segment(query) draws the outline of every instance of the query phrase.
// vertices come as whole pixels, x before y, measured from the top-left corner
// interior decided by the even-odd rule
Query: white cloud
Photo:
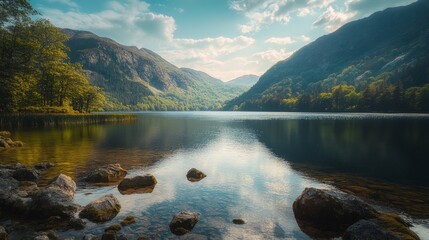
[[[161,41],[172,41],[176,27],[175,21],[173,17],[161,14],[150,12],[148,3],[136,0],[128,0],[126,1],[112,1],[107,4],[107,9],[93,13],[84,13],[77,10],[64,11],[56,9],[44,8],[41,9],[43,16],[49,19],[57,26],[64,28],[68,28],[93,31],[98,34],[111,37],[120,42],[128,45],[147,46],[150,42],[155,43]],[[48,0],[51,1],[69,1],[67,0]]]
[[[253,56],[267,61],[273,64],[279,61],[284,60],[291,56],[294,52],[295,51],[287,51],[284,48],[279,50],[271,49],[266,51],[255,53]]]
[[[322,13],[319,17],[313,24],[315,26],[325,26],[325,30],[329,32],[333,32],[346,23],[356,15],[356,13],[354,12],[345,12],[337,11],[331,6],[329,6],[326,10],[326,11]]]
[[[305,35],[301,35],[300,37],[303,42],[308,42],[312,39],[311,38]]]
[[[264,42],[266,43],[270,43],[279,44],[285,45],[294,43],[297,42],[290,37],[286,37],[280,38],[273,37],[268,39]]]
[[[58,3],[66,5],[73,8],[78,8],[78,6],[74,1],[70,0],[45,0],[46,2],[53,3]]]
[[[291,20],[291,15],[295,14],[298,16],[305,16],[311,13],[312,9],[325,7],[334,1],[332,0],[231,0],[229,3],[229,7],[235,11],[243,13],[249,21],[248,23],[239,25],[239,28],[242,33],[256,32],[260,30],[262,25],[268,25],[274,23],[279,23],[286,24]]]

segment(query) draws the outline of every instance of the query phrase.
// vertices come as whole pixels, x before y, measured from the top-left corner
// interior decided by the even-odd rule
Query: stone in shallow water
[[[364,220],[360,220],[354,224],[349,227],[344,234],[343,237],[344,240],[357,240],[361,239],[372,240],[384,239],[385,240],[398,240],[400,239],[387,232],[379,225],[373,222],[374,221]]]
[[[175,215],[171,221],[169,227],[172,233],[176,235],[183,235],[190,232],[198,222],[200,214],[199,213],[195,213],[188,211],[181,211],[181,212]]]
[[[119,223],[123,226],[127,226],[132,224],[136,222],[136,218],[133,216],[128,216]]]
[[[187,177],[188,180],[192,182],[196,182],[201,180],[206,177],[206,174],[205,174],[199,170],[194,168],[191,168],[187,173],[186,177]]]
[[[110,183],[117,182],[124,178],[126,176],[127,172],[126,170],[122,168],[119,164],[109,164],[89,173],[86,179],[87,182],[96,183]]]
[[[79,214],[80,218],[85,218],[93,222],[104,222],[109,221],[115,217],[119,213],[121,206],[117,198],[110,194],[102,197],[86,205],[83,209]]]
[[[34,165],[34,168],[40,170],[48,169],[54,167],[55,165],[54,163],[46,162],[41,162],[43,163],[38,163]]]
[[[240,218],[235,218],[237,219],[233,219],[233,223],[236,224],[240,225],[245,224],[245,221],[244,220]]]
[[[144,193],[151,193],[157,183],[156,179],[153,175],[149,174],[144,175],[146,176],[137,176],[133,178],[129,178],[122,180],[120,184],[118,186],[118,190],[123,194]]]
[[[332,237],[339,236],[352,224],[362,219],[368,219],[376,217],[378,213],[370,206],[359,199],[341,192],[337,192],[330,190],[324,190],[312,188],[306,188],[297,199],[293,202],[293,212],[301,230],[314,237]]]

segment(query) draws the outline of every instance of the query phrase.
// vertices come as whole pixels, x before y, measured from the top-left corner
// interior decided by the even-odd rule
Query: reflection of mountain
[[[176,150],[200,147],[206,144],[218,134],[219,130],[212,121],[201,121],[196,118],[180,117],[175,117],[173,112],[171,115],[162,116],[155,114],[144,114],[136,124],[122,125],[113,125],[108,128],[107,137],[99,143],[99,147],[105,149],[117,149],[121,148],[145,150],[146,151],[174,151]]]
[[[246,126],[256,132],[258,139],[277,155],[294,164],[301,164],[338,172],[353,173],[364,176],[379,178],[395,182],[419,184],[425,186],[429,186],[429,176],[427,172],[429,165],[427,158],[429,154],[429,149],[424,146],[429,146],[429,126],[426,120],[349,120],[345,121],[341,120],[330,121],[316,120],[270,120],[268,121],[247,121]]]

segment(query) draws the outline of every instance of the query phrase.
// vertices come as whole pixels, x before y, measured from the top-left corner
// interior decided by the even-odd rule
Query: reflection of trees
[[[18,162],[28,166],[32,166],[40,162],[52,162],[57,166],[48,171],[44,171],[43,179],[49,179],[60,173],[66,174],[76,179],[76,170],[85,165],[94,142],[103,137],[103,132],[101,127],[96,125],[90,125],[88,126],[78,126],[55,128],[38,129],[29,131],[22,131],[14,133],[14,139],[24,140],[25,144],[22,149],[16,149],[3,153],[1,157],[7,162]]]
[[[258,121],[247,121],[246,126],[254,130],[257,134],[258,139],[277,155],[293,163],[303,164],[335,171],[354,173],[365,176],[370,176],[400,182],[418,183],[428,185],[429,177],[426,173],[429,163],[426,159],[429,154],[429,138],[429,125],[427,120],[385,120],[280,120]]]

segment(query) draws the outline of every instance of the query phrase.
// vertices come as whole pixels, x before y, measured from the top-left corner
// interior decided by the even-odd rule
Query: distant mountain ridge
[[[244,75],[231,80],[227,82],[227,84],[231,85],[248,87],[249,88],[253,86],[259,80],[259,76],[250,74],[248,75]]]
[[[190,69],[181,69],[168,62],[157,54],[147,49],[127,46],[122,45],[108,38],[100,37],[88,31],[79,31],[68,29],[61,29],[69,38],[67,45],[70,49],[69,56],[72,62],[78,62],[82,64],[92,84],[101,87],[108,97],[109,103],[104,107],[111,110],[203,110],[219,108],[225,101],[233,98],[244,92],[242,88],[225,84],[221,81],[201,72]]]
[[[362,98],[374,88],[381,94],[383,86],[376,85],[376,81],[382,81],[396,88],[398,96],[405,95],[408,88],[415,87],[420,87],[428,83],[429,79],[416,76],[428,73],[429,51],[429,0],[420,0],[407,6],[391,8],[373,14],[369,17],[348,23],[332,33],[321,37],[300,49],[287,59],[279,62],[262,75],[259,81],[248,91],[227,104],[226,109],[247,110],[287,110],[332,111],[339,110],[340,106],[323,106],[320,101],[325,101],[317,94],[330,93],[335,86],[345,85],[354,86],[358,98]],[[381,103],[376,103],[371,106],[358,100],[346,106],[348,110],[375,111],[383,110]],[[396,111],[397,107],[384,109],[384,111]],[[410,75],[417,75],[408,78],[404,76],[406,72]],[[408,109],[412,111],[420,111],[417,109]],[[328,95],[322,97],[333,97]]]

